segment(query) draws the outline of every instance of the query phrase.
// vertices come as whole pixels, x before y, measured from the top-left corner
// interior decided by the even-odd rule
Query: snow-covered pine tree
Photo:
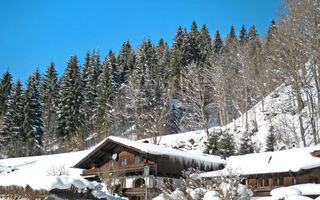
[[[41,93],[42,93],[41,97],[42,97],[43,108],[44,140],[44,150],[48,150],[55,145],[56,136],[57,120],[57,110],[59,94],[58,76],[56,71],[54,62],[51,62],[49,66],[47,67],[46,72],[43,78],[42,87]]]
[[[200,59],[200,51],[199,47],[200,41],[200,34],[198,30],[198,27],[195,21],[193,21],[191,26],[190,31],[186,36],[187,40],[186,39],[188,52],[187,59],[187,64],[191,63],[192,62],[198,63]]]
[[[23,150],[25,139],[25,135],[23,131],[22,126],[24,119],[23,106],[23,90],[22,85],[19,79],[12,87],[13,87],[8,99],[7,106],[7,110],[4,116],[2,125],[2,129],[0,132],[0,145],[5,148],[1,148],[1,153],[10,157],[23,156],[24,148]]]
[[[84,83],[85,83],[84,88],[84,103],[82,108],[81,108],[83,116],[84,116],[84,124],[82,124],[85,128],[81,130],[81,134],[82,140],[84,140],[89,136],[89,132],[95,132],[95,119],[94,121],[95,115],[95,111],[97,106],[98,88],[98,78],[101,72],[100,58],[99,51],[97,53],[93,50],[91,58],[88,64],[86,59],[86,69],[84,72],[87,74],[83,74],[82,78],[85,78]]]
[[[239,41],[240,45],[245,45],[248,40],[248,37],[246,29],[244,25],[242,25],[242,27],[240,31],[239,37]]]
[[[215,57],[216,57],[220,56],[223,48],[223,42],[220,36],[220,33],[218,29],[215,34],[215,36],[213,44],[213,52]]]
[[[179,132],[180,130],[180,123],[182,116],[182,111],[177,109],[175,105],[174,106],[173,102],[171,108],[169,112],[170,112],[168,116],[168,121],[167,126],[166,124],[167,129],[166,133],[169,134],[174,134]]]
[[[24,120],[22,126],[24,133],[26,136],[26,142],[27,148],[25,154],[29,156],[32,155],[38,155],[42,153],[42,148],[41,150],[42,145],[43,133],[43,121],[42,114],[43,108],[42,108],[40,92],[41,88],[41,78],[38,67],[36,71],[32,76],[30,76],[27,82],[27,87],[24,96]]]
[[[212,40],[208,30],[205,24],[201,27],[199,39],[199,51],[200,49],[199,59],[200,67],[202,67],[204,66],[205,68],[210,67],[210,59],[212,55],[213,51],[212,46]]]
[[[165,104],[166,108],[168,108],[169,98],[170,92],[168,86],[169,86],[170,68],[170,53],[169,48],[167,42],[166,44],[162,38],[161,38],[158,43],[156,47],[156,58],[157,62],[156,83],[156,92],[158,100],[159,98],[158,102],[163,105]],[[176,107],[171,101],[171,107],[166,115],[166,122],[165,126],[161,128],[164,129],[162,134],[171,134],[178,133],[180,130],[180,126],[179,128],[181,117],[182,117],[182,113],[179,109],[178,111]],[[168,96],[166,100],[162,99],[166,96]],[[164,100],[166,102],[161,102],[160,99]]]
[[[181,26],[179,26],[176,33],[174,40],[173,38],[173,43],[171,48],[170,67],[170,76],[171,84],[170,88],[172,97],[178,99],[179,95],[181,92],[183,78],[182,77],[182,72],[183,68],[187,65],[187,56],[188,58],[187,50],[187,46],[186,35]]]
[[[0,80],[0,122],[1,124],[1,119],[3,115],[4,115],[6,111],[8,98],[9,98],[13,83],[12,82],[12,76],[8,70],[2,75],[2,77]]]
[[[269,132],[267,136],[266,145],[266,151],[273,151],[271,152],[275,151],[276,146],[277,142],[277,141],[274,131],[274,127],[271,125],[269,128]]]
[[[111,81],[112,87],[114,92],[118,91],[117,90],[120,86],[120,77],[121,75],[119,70],[119,66],[117,62],[117,60],[113,51],[111,50],[110,50],[107,57],[108,57],[109,66],[110,70]]]
[[[219,155],[225,158],[228,157],[235,155],[235,143],[232,135],[227,133],[224,133],[221,138],[220,141],[220,151]]]
[[[206,149],[205,149],[204,153],[214,155],[220,155],[220,144],[219,135],[216,133],[212,133],[214,134],[211,134],[207,141],[206,145]]]
[[[109,54],[105,59],[102,65],[102,73],[99,75],[98,79],[97,92],[98,95],[96,99],[97,103],[97,106],[94,111],[95,114],[93,120],[95,123],[95,129],[98,130],[99,136],[101,139],[110,135],[110,130],[112,123],[111,124],[112,118],[112,103],[114,92],[115,81],[112,78],[111,72],[114,67],[115,58],[112,52],[109,52]],[[114,122],[117,123],[119,122]]]
[[[154,105],[155,101],[156,94],[154,89],[155,83],[156,69],[155,48],[151,43],[150,39],[143,41],[142,45],[138,48],[137,55],[137,62],[136,68],[134,74],[131,79],[137,87],[137,94],[138,98],[133,101],[136,101],[136,114],[135,119],[136,131],[138,138],[146,137],[149,134],[145,131],[150,128],[151,124],[148,120],[148,115],[151,110],[153,105]]]
[[[129,40],[124,42],[118,54],[117,61],[117,62],[119,65],[120,70],[121,74],[119,80],[119,85],[123,84],[121,83],[126,83],[130,74],[134,68],[135,64],[135,57],[134,52],[130,43]]]
[[[60,85],[61,89],[59,94],[60,98],[58,109],[58,125],[57,132],[62,141],[70,142],[73,137],[76,136],[80,127],[83,123],[83,114],[80,109],[83,103],[84,98],[83,93],[83,82],[81,81],[80,68],[78,64],[78,60],[77,56],[71,56],[68,62],[66,67],[65,72],[62,76],[60,81]]]
[[[169,74],[170,66],[170,54],[168,44],[164,42],[165,41],[161,38],[158,43],[156,47],[156,51],[157,69],[157,77],[163,82],[166,87],[169,85],[169,78],[170,72]]]
[[[240,140],[241,140],[239,154],[242,155],[252,153],[254,152],[254,147],[251,140],[250,134],[247,133],[249,132],[244,132],[242,136]]]

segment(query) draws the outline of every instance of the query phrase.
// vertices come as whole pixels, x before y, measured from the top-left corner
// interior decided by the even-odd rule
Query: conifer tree
[[[42,114],[43,108],[42,108],[40,92],[41,82],[41,78],[38,68],[35,73],[31,76],[29,78],[27,82],[27,87],[24,96],[24,120],[22,126],[24,133],[26,136],[26,140],[27,150],[26,155],[37,155],[41,154],[42,141],[43,137],[43,121]]]
[[[55,68],[54,62],[51,62],[47,69],[43,79],[42,90],[42,95],[43,109],[44,135],[44,139],[45,149],[48,148],[53,145],[56,137],[56,133],[55,133],[57,126],[57,110],[59,94],[58,77],[57,72]]]
[[[173,104],[172,104],[169,115],[168,116],[168,121],[166,133],[169,134],[174,134],[180,132],[180,122],[183,114],[181,110],[176,108],[177,107]]]
[[[8,70],[2,75],[2,77],[0,80],[0,120],[4,114],[5,114],[7,106],[7,102],[12,88],[13,83],[12,82],[12,76]],[[1,123],[1,119],[0,121]]]
[[[12,87],[13,87],[8,99],[7,110],[4,116],[3,123],[2,122],[3,127],[0,133],[0,145],[5,148],[1,148],[0,152],[10,157],[24,156],[24,142],[26,141],[26,137],[23,131],[22,126],[24,119],[23,106],[23,90],[22,85],[19,79]]]
[[[151,108],[154,103],[154,98],[156,95],[154,86],[155,86],[156,73],[156,69],[155,50],[151,43],[150,39],[144,40],[142,44],[139,48],[137,52],[137,62],[136,69],[134,75],[131,79],[137,87],[138,91],[138,99],[135,99],[136,103],[136,115],[134,120],[136,127],[137,135],[141,135],[138,137],[145,137],[146,131],[150,125],[146,121],[148,116],[147,113],[150,112]]]
[[[86,88],[87,83],[88,79],[89,69],[91,65],[91,59],[92,61],[90,51],[87,51],[85,59],[85,61],[84,65],[82,69],[81,75],[81,79],[83,83],[83,88]]]
[[[220,155],[221,152],[220,147],[220,143],[218,134],[215,134],[211,135],[208,139],[208,140],[206,144],[206,148],[204,152],[204,153],[214,155]]]
[[[242,25],[242,27],[240,31],[239,37],[239,41],[240,45],[242,45],[246,44],[246,43],[248,40],[248,35],[246,29],[244,25]]]
[[[231,26],[229,34],[227,35],[225,45],[225,49],[224,47],[225,52],[231,54],[233,56],[237,54],[238,48],[238,40],[236,36],[234,26]]]
[[[191,27],[190,32],[186,35],[187,37],[186,39],[188,51],[188,58],[187,56],[188,61],[187,63],[193,62],[198,63],[200,59],[200,51],[199,47],[200,39],[200,34],[198,30],[198,27],[195,21],[193,21]]]
[[[169,78],[170,62],[170,54],[168,44],[164,42],[165,41],[161,38],[158,43],[156,47],[156,53],[157,67],[157,71],[156,73],[159,79],[165,83],[165,86],[168,86],[169,82]]]
[[[121,75],[119,70],[119,66],[117,62],[117,60],[113,51],[111,49],[108,54],[108,59],[110,70],[111,82],[113,89],[114,92],[116,92],[120,85],[120,77]]]
[[[266,151],[273,151],[271,152],[275,151],[276,144],[277,142],[276,137],[274,131],[274,127],[272,126],[270,126],[269,131],[266,142],[266,147],[267,145]]]
[[[83,94],[83,87],[80,74],[80,66],[78,65],[78,61],[77,56],[71,56],[68,62],[66,67],[65,72],[61,78],[60,83],[61,90],[59,94],[60,98],[58,109],[58,125],[57,132],[60,137],[64,140],[68,141],[77,134],[80,127],[83,122],[83,113],[81,113],[81,107],[84,99]]]
[[[220,155],[225,158],[230,156],[235,155],[235,149],[233,136],[227,133],[226,133],[224,134],[223,134],[221,139],[220,140],[220,151],[219,155]]]
[[[250,135],[246,132],[245,132],[241,138],[240,149],[239,154],[242,155],[252,153],[254,152],[254,148],[252,143]]]
[[[86,66],[87,75],[86,76],[84,91],[84,98],[85,102],[83,106],[81,109],[83,113],[84,119],[84,124],[83,124],[85,128],[84,133],[83,137],[87,137],[88,131],[85,130],[89,130],[93,132],[94,132],[94,123],[95,123],[93,118],[95,115],[94,111],[96,110],[97,104],[96,98],[98,97],[98,91],[97,93],[98,87],[98,78],[101,72],[100,58],[99,51],[96,53],[94,49],[90,60],[88,66]]]
[[[274,19],[273,19],[270,26],[269,27],[266,40],[266,47],[269,51],[273,50],[271,49],[272,47],[272,42],[275,38],[275,34],[277,30],[276,25],[276,23]]]
[[[221,54],[223,47],[223,42],[220,36],[219,30],[217,30],[215,36],[213,47],[213,50],[214,54],[216,57]]]
[[[199,60],[200,66],[209,67],[210,63],[210,59],[213,52],[212,45],[211,36],[210,38],[209,32],[205,24],[201,27],[199,41],[199,47],[200,51],[199,56]]]
[[[135,56],[131,45],[129,41],[125,41],[122,46],[121,49],[118,54],[117,61],[118,62],[121,73],[119,83],[119,85],[126,82],[127,81],[130,74],[134,68],[135,62]]]
[[[187,57],[188,59],[187,50],[187,43],[185,33],[182,28],[183,27],[179,26],[176,33],[171,49],[170,66],[171,87],[172,94],[173,98],[178,98],[179,94],[181,91],[183,78],[182,75],[182,71],[187,64]]]
[[[102,65],[102,73],[99,75],[98,80],[98,87],[97,93],[98,91],[97,102],[97,106],[95,110],[94,111],[95,115],[94,120],[96,129],[100,132],[99,133],[100,138],[105,137],[106,137],[110,134],[109,130],[111,126],[112,114],[112,103],[114,92],[113,81],[112,77],[111,72],[115,67],[114,65],[115,59],[114,54],[113,56],[112,50],[109,54],[105,59]],[[115,121],[114,121],[114,123],[119,123]]]

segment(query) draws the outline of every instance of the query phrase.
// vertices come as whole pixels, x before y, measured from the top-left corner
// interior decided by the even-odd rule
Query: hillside
[[[28,185],[37,190],[49,190],[54,188],[65,189],[73,185],[80,189],[89,188],[94,189],[101,186],[96,183],[91,183],[87,181],[80,176],[82,170],[72,168],[78,161],[90,153],[92,150],[43,156],[6,159],[0,160],[0,186],[7,186],[14,185],[24,187]],[[290,87],[283,84],[265,98],[265,111],[261,111],[261,102],[252,108],[248,113],[251,131],[255,129],[253,121],[256,121],[256,127],[257,131],[253,132],[251,138],[255,145],[256,152],[263,152],[266,144],[266,139],[270,126],[273,125],[277,133],[277,139],[282,142],[277,144],[278,149],[297,147],[302,145],[299,139],[298,132],[297,115],[291,112],[294,108],[294,101],[290,95],[291,91]],[[162,146],[167,146],[188,151],[202,153],[205,149],[205,145],[207,141],[207,137],[204,130],[195,131],[176,134],[163,136],[157,139]],[[241,135],[245,132],[244,119],[243,115],[236,120],[226,126],[221,127],[217,126],[210,129],[211,133],[223,131],[233,135],[239,149]],[[312,145],[312,138],[309,132],[307,132],[308,145]],[[101,197],[106,197],[107,194],[94,190],[92,191],[99,193]],[[152,138],[141,140],[143,141],[148,140],[152,143]],[[306,113],[305,109],[303,112]]]
[[[256,152],[263,152],[266,147],[266,141],[271,125],[274,129],[274,132],[278,141],[276,150],[284,149],[288,149],[296,147],[303,147],[299,130],[298,113],[296,113],[297,108],[296,101],[292,94],[292,88],[288,85],[282,84],[275,90],[265,97],[264,106],[264,112],[262,109],[262,102],[260,102],[248,111],[249,123],[248,131],[250,131],[251,139],[254,144]],[[207,136],[204,130],[195,131],[163,136],[158,138],[159,144],[176,148],[188,150],[193,150],[203,152],[206,148],[205,144],[207,141]],[[241,138],[246,131],[245,124],[245,115],[242,116],[225,126],[217,126],[210,128],[210,133],[226,132],[233,135],[238,149],[240,148]],[[308,116],[308,108],[306,105],[302,112],[303,119],[306,125],[305,132],[307,146],[311,146],[315,144],[313,142],[312,131],[310,125],[310,120]],[[304,99],[306,102],[306,95],[304,95]],[[152,138],[148,140],[152,143]],[[315,89],[311,92],[316,93]],[[318,120],[316,124],[320,124]]]

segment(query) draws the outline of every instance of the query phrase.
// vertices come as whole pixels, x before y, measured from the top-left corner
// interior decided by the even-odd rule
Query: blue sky
[[[194,19],[197,23],[199,28],[205,23],[212,37],[218,28],[223,37],[229,32],[230,26],[234,25],[238,34],[243,23],[248,30],[251,25],[255,25],[260,35],[265,35],[272,19],[276,19],[279,4],[281,0],[157,0],[40,0],[0,0],[0,70],[1,76],[8,68],[16,81],[19,77],[24,83],[38,66],[42,74],[51,61],[55,62],[59,75],[63,74],[68,58],[72,55],[77,54],[82,65],[87,50],[100,49],[100,55],[104,58],[110,49],[118,52],[123,42],[129,40],[135,49],[145,38],[149,38],[156,44],[161,37],[166,41],[171,44],[178,26],[186,26],[188,31]]]

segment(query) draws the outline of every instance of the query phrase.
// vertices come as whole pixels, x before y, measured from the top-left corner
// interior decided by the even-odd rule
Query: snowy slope
[[[274,91],[267,96],[264,101],[264,110],[262,110],[262,102],[260,102],[248,111],[249,121],[249,129],[248,131],[255,146],[255,152],[261,152],[265,151],[266,145],[266,140],[271,126],[273,126],[277,139],[278,139],[277,150],[294,148],[303,146],[300,135],[298,119],[298,114],[295,112],[297,107],[295,98],[292,95],[292,87],[282,84]],[[207,136],[204,130],[197,130],[199,131],[194,131],[163,136],[158,138],[159,144],[176,148],[201,152],[205,151],[205,143],[207,140]],[[245,126],[245,115],[242,116],[225,126],[217,126],[209,129],[210,133],[219,132],[225,132],[233,135],[236,143],[236,146],[239,150],[240,146],[241,138],[246,131]],[[306,105],[302,113],[305,125],[307,146],[313,146],[313,141],[310,125],[306,126],[310,123],[307,112],[307,107]],[[152,142],[152,138],[148,139],[143,139]],[[317,122],[319,127],[320,120]]]

